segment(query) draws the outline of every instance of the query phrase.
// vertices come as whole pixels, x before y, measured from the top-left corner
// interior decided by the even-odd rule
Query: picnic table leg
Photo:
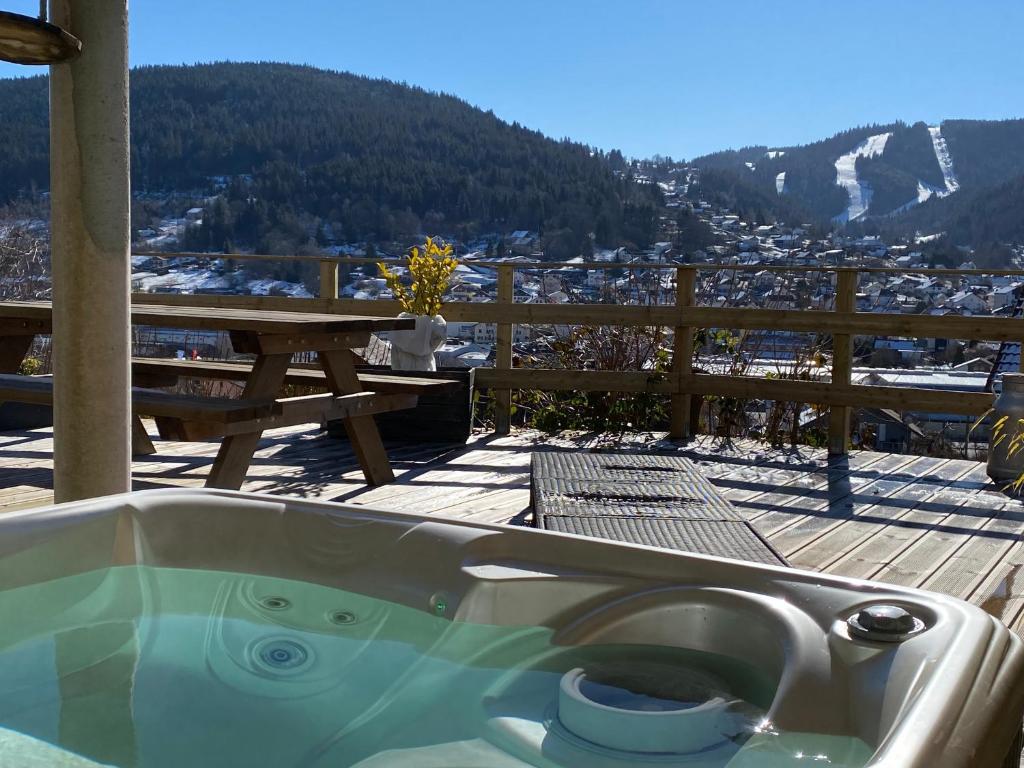
[[[32,345],[35,336],[30,334],[0,337],[0,373],[17,373]]]
[[[205,487],[233,490],[237,490],[241,487],[263,430],[248,433],[224,437]],[[243,391],[242,399],[263,399],[277,397],[284,383],[288,367],[291,361],[291,353],[258,356]]]
[[[368,415],[351,417],[343,420],[345,428],[368,485],[382,485],[395,479],[374,418]],[[328,386],[335,395],[350,394],[363,391],[350,351],[343,349],[317,353],[327,378]]]
[[[136,413],[132,417],[132,431],[131,435],[132,443],[132,453],[134,456],[145,455],[154,455],[157,451],[140,417]]]

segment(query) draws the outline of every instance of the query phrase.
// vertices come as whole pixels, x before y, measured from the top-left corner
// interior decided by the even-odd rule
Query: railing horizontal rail
[[[480,367],[475,374],[477,384],[482,387],[515,389],[644,392],[663,394],[706,394],[711,392],[719,396],[807,403],[819,405],[882,408],[900,411],[930,412],[973,415],[985,412],[993,403],[993,394],[987,393],[870,385],[845,385],[826,382],[714,374],[693,374],[677,377],[670,372],[659,374],[642,371],[590,371],[525,368],[502,370]]]
[[[531,270],[560,269],[598,270],[633,269],[671,270],[681,268],[691,268],[701,271],[744,271],[832,273],[844,270],[853,270],[859,273],[922,275],[1024,276],[1024,269],[1016,268],[920,268],[877,266],[858,266],[854,264],[842,264],[819,266],[807,265],[757,264],[722,264],[666,262],[651,263],[587,262],[499,261],[485,259],[459,260],[463,264],[496,269],[501,266]],[[210,261],[220,259],[242,261],[294,261],[325,262],[334,264],[369,265],[384,261],[390,264],[409,262],[407,257],[347,257],[318,254],[275,255],[269,254],[181,252],[150,251],[133,251],[132,256],[166,259],[191,258]]]
[[[1016,341],[1024,337],[1024,318],[949,315],[943,316],[809,310],[782,310],[751,308],[678,307],[671,305],[555,304],[534,304],[499,302],[450,302],[444,305],[444,315],[448,321],[545,325],[647,326],[719,328],[750,330],[786,330],[827,334],[880,335],[996,341]],[[396,301],[375,300],[199,295],[157,294],[133,294],[133,302],[220,307],[260,308],[362,315],[393,315],[402,310]]]

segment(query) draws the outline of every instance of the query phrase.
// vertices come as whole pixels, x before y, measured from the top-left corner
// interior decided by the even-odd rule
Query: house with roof
[[[947,298],[945,305],[951,307],[974,314],[987,313],[989,309],[988,303],[985,297],[972,290],[966,289],[957,292]]]
[[[993,310],[997,310],[1001,308],[1014,305],[1019,297],[1020,289],[1020,284],[1010,284],[997,287],[989,294],[989,301]]]

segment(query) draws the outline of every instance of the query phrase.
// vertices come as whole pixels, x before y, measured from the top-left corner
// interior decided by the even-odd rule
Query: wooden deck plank
[[[862,476],[860,484],[856,475],[848,488],[846,483],[838,483],[830,489],[827,504],[814,510],[817,514],[808,514],[784,527],[776,529],[768,533],[772,541],[788,558],[800,552],[803,547],[821,538],[845,523],[849,519],[873,507],[883,500],[895,498],[942,461],[923,457],[900,457],[912,459],[906,462],[896,462],[892,469],[880,476]]]
[[[888,562],[866,571],[864,577],[915,587],[922,585],[932,577],[944,562],[972,540],[991,538],[1006,540],[1016,538],[1021,531],[1005,532],[990,528],[983,530],[983,526],[1007,504],[1005,498],[997,499],[981,491],[985,485],[984,467],[979,465],[957,478],[960,483],[978,485],[974,492],[950,487],[937,493],[913,515],[909,515],[903,520],[917,527],[913,532],[906,528],[891,537],[901,539],[907,544]],[[978,513],[989,512],[989,517]]]
[[[985,495],[996,495],[1003,499],[1002,506],[978,528],[979,534],[966,541],[943,562],[920,586],[925,589],[931,589],[968,599],[1005,558],[1024,533],[1024,506],[1015,500],[1009,500],[996,491],[986,490]],[[971,505],[972,513],[976,509]]]
[[[866,549],[869,556],[876,557],[877,538],[903,521],[929,499],[933,498],[946,487],[945,481],[936,482],[928,478],[945,463],[941,460],[918,461],[905,468],[898,476],[908,482],[886,492],[875,501],[862,505],[855,504],[849,519],[843,520],[803,544],[791,554],[793,564],[810,563],[815,568],[833,573],[844,570],[837,564],[855,557],[855,553]],[[887,549],[884,541],[881,549]]]
[[[798,498],[777,503],[774,495],[759,502],[750,518],[767,537],[781,535],[791,528],[803,524],[809,527],[824,527],[832,519],[840,519],[848,515],[853,506],[855,496],[890,473],[897,471],[916,458],[886,454],[868,464],[870,457],[865,457],[865,467],[835,466],[820,470],[823,480],[815,484],[810,492]],[[750,505],[742,503],[739,506],[742,510]]]
[[[804,514],[808,510],[816,510],[824,506],[814,499],[827,499],[830,485],[844,482],[854,473],[862,473],[886,458],[886,454],[863,452],[855,455],[846,467],[839,466],[828,468],[809,462],[799,464],[804,474],[782,485],[773,485],[770,480],[751,483],[757,492],[752,495],[735,492],[737,484],[728,470],[728,465],[715,476],[711,476],[712,481],[747,517],[748,521],[756,524],[763,531],[775,525],[780,528]]]
[[[985,575],[1000,561],[1021,531],[1019,524],[996,519],[978,525],[976,529],[941,548],[941,553],[913,585],[921,588],[942,592],[965,599]],[[830,572],[857,578],[881,578],[883,569],[913,550],[925,552],[932,531],[948,522],[949,516],[936,519],[914,513],[905,520],[910,527],[889,528],[880,535],[888,541],[876,550],[877,542],[873,543],[870,555],[854,552],[846,561],[831,568]],[[1000,515],[999,509],[991,508],[994,515]]]

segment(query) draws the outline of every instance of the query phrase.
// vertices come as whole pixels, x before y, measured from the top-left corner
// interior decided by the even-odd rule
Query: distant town
[[[1021,314],[1024,280],[1013,274],[916,274],[932,265],[926,250],[937,235],[924,235],[905,242],[884,242],[879,236],[815,235],[808,226],[747,223],[729,209],[685,196],[690,171],[676,178],[661,182],[641,176],[639,182],[659,185],[664,198],[659,241],[645,249],[600,249],[548,267],[540,233],[523,230],[483,235],[465,243],[449,238],[461,259],[448,294],[448,301],[484,302],[496,300],[498,263],[542,265],[515,270],[515,301],[530,303],[631,303],[672,304],[675,300],[675,271],[665,266],[689,264],[699,268],[697,304],[705,306],[830,310],[834,299],[836,273],[813,270],[818,267],[892,268],[893,272],[861,273],[856,302],[858,312],[1013,316]],[[279,279],[264,261],[245,260],[245,254],[178,254],[190,227],[199,227],[212,197],[135,233],[132,289],[137,292],[307,297],[316,296],[318,271],[315,258],[292,271],[299,279]],[[1019,345],[883,336],[857,340],[853,383],[980,391],[997,386],[998,372],[1019,369]],[[741,333],[730,341],[739,354],[726,354],[721,337],[708,336],[697,353],[702,369],[756,375],[778,373],[818,361],[808,369],[813,377],[828,379],[829,352],[813,334],[784,331]],[[935,450],[936,440],[965,451],[968,443],[988,439],[984,430],[971,430],[971,418],[949,414],[896,413],[880,410],[858,414],[865,433],[880,450]],[[398,260],[411,244],[333,243],[305,255],[341,259],[339,296],[358,300],[394,298],[374,263],[348,263],[345,258]],[[497,327],[493,324],[449,322],[447,343],[436,353],[442,367],[492,366]],[[217,356],[230,351],[224,339],[153,330],[149,338],[137,340],[152,350]],[[550,356],[551,342],[569,329],[518,325],[513,336],[517,356],[539,362]],[[685,250],[679,229],[681,219],[699,224],[715,243],[695,250]],[[46,222],[31,220],[8,223],[46,237]],[[1024,248],[1011,245],[1011,267],[1021,266]],[[387,362],[387,339],[380,339],[375,362]],[[955,269],[977,270],[969,250]],[[818,414],[809,406],[800,418],[812,421]],[[586,268],[585,263],[600,263],[604,268]]]

